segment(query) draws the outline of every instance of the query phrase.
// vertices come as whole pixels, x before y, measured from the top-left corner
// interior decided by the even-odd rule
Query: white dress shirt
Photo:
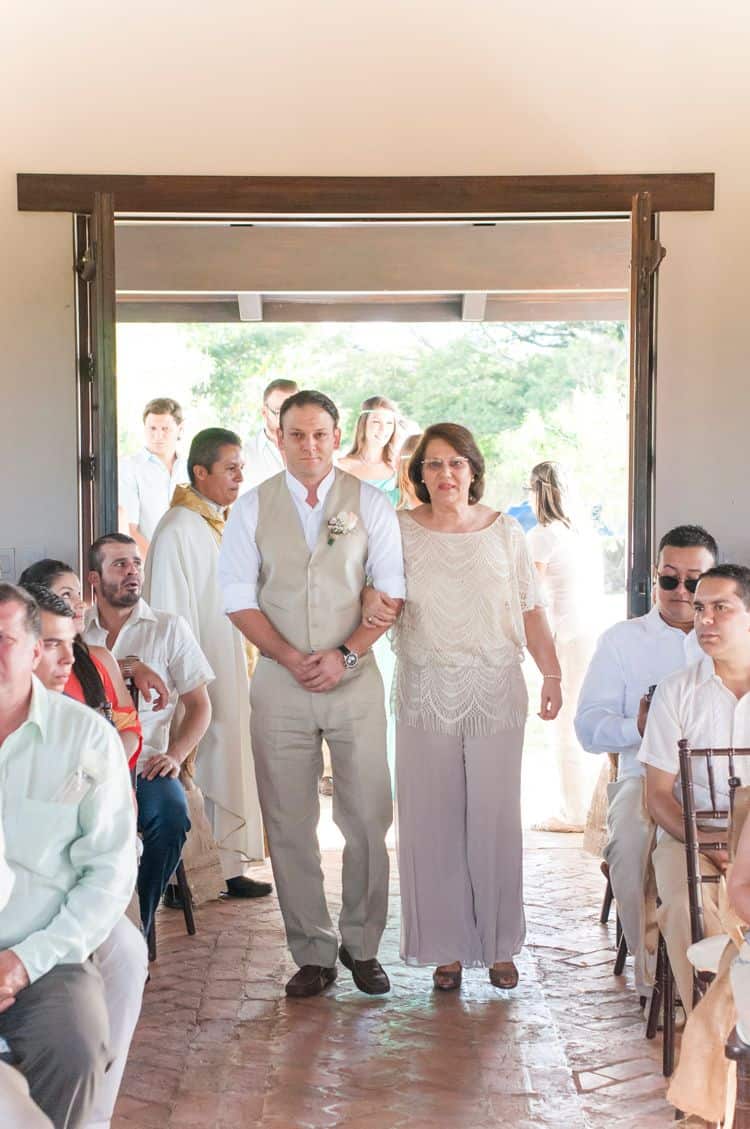
[[[0,744],[0,789],[6,858],[16,880],[6,906],[0,913],[0,949],[12,949],[25,966],[31,983],[60,963],[82,963],[107,938],[129,904],[136,877],[135,817],[127,765],[116,730],[95,711],[47,689],[34,677],[28,718]]]
[[[175,460],[171,474],[159,457],[144,448],[135,455],[123,457],[119,464],[119,503],[126,511],[129,523],[137,525],[146,540],[150,542],[157,524],[169,507],[175,487],[180,484],[186,484],[189,480],[186,459],[178,456]]]
[[[170,693],[168,705],[162,710],[154,710],[150,701],[139,699],[139,714],[143,735],[143,744],[137,767],[139,773],[146,760],[155,755],[165,753],[169,744],[170,725],[179,697],[213,680],[215,675],[186,621],[182,616],[153,609],[141,598],[121,628],[111,652],[117,660],[136,655],[162,678]],[[107,629],[99,622],[98,611],[94,608],[88,614],[83,638],[88,644],[106,647]]]
[[[715,672],[713,659],[704,653],[701,659],[684,670],[678,671],[666,678],[659,686],[652,701],[639,757],[641,762],[677,776],[673,793],[682,806],[682,798],[679,774],[678,740],[686,738],[693,748],[750,747],[750,692],[738,700]],[[696,808],[711,808],[705,758],[695,758],[693,763]],[[728,808],[728,758],[715,758],[716,807]],[[743,784],[750,784],[750,757],[738,757],[735,761],[735,771]]]
[[[245,466],[243,471],[244,481],[241,491],[243,493],[259,485],[266,480],[284,469],[283,457],[278,447],[268,436],[263,426],[244,447],[243,452],[245,459]]]
[[[258,517],[258,495],[256,487],[241,497],[233,507],[223,536],[219,559],[219,581],[224,594],[224,609],[226,613],[258,608],[257,591],[261,559],[255,540]],[[366,482],[361,482],[360,503],[361,518],[368,535],[368,556],[365,573],[372,579],[374,587],[393,598],[405,598],[405,585],[401,537],[395,510],[384,494]],[[316,506],[312,507],[306,502],[307,488],[286,470],[286,482],[301,523],[307,546],[312,554],[318,541],[322,524],[326,499],[334,481],[336,471],[332,469],[318,486]]]
[[[658,684],[668,675],[696,661],[702,654],[693,631],[687,634],[678,628],[670,627],[662,618],[657,608],[653,607],[646,615],[614,624],[600,637],[580,691],[574,725],[578,739],[585,750],[594,753],[609,752],[618,754],[618,779],[643,775],[644,770],[638,760],[641,739],[636,722],[640,700],[651,685]]]
[[[8,901],[15,881],[14,875],[5,858],[5,841],[2,826],[2,822],[0,820],[0,911],[4,908]],[[2,797],[0,797],[0,811],[2,811]]]

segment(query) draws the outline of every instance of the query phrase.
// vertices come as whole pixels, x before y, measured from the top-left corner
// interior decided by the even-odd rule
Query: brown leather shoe
[[[356,961],[342,944],[339,950],[339,957],[344,966],[352,972],[354,982],[360,991],[372,995],[386,994],[390,990],[390,982],[386,973],[376,958]]]
[[[285,989],[287,996],[294,998],[302,998],[314,996],[321,993],[336,980],[337,970],[335,966],[330,968],[324,966],[306,965],[301,967],[287,983]]]

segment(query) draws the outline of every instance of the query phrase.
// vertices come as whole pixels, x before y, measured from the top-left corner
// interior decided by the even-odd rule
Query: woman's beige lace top
[[[407,510],[398,512],[403,542],[407,592],[404,610],[393,632],[393,647],[397,656],[393,706],[397,721],[447,735],[482,736],[524,724],[527,710],[526,688],[520,668],[525,644],[523,613],[542,603],[522,528],[516,520],[503,514],[483,530],[466,533],[440,533],[422,527]]]

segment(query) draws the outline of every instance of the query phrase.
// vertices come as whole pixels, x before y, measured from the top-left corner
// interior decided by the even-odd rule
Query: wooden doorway
[[[114,216],[238,218],[266,217],[337,221],[407,217],[416,221],[464,219],[491,220],[510,215],[629,215],[632,227],[630,345],[631,388],[628,601],[631,616],[649,609],[653,524],[655,347],[657,270],[664,253],[658,242],[658,216],[662,211],[711,211],[714,201],[713,174],[686,174],[506,177],[218,177],[21,174],[17,177],[19,210],[71,212],[76,218],[78,286],[78,371],[80,408],[81,550],[103,529],[116,527],[117,484],[116,480]],[[80,268],[87,248],[96,248],[93,277],[85,278]],[[91,254],[83,269],[91,276]]]

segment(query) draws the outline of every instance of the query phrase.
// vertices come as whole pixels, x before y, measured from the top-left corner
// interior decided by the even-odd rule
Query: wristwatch
[[[359,655],[342,644],[338,648],[344,658],[345,669],[352,670],[357,667],[359,660]]]
[[[140,662],[139,656],[130,654],[120,661],[120,669],[124,680],[133,678],[133,665]]]

